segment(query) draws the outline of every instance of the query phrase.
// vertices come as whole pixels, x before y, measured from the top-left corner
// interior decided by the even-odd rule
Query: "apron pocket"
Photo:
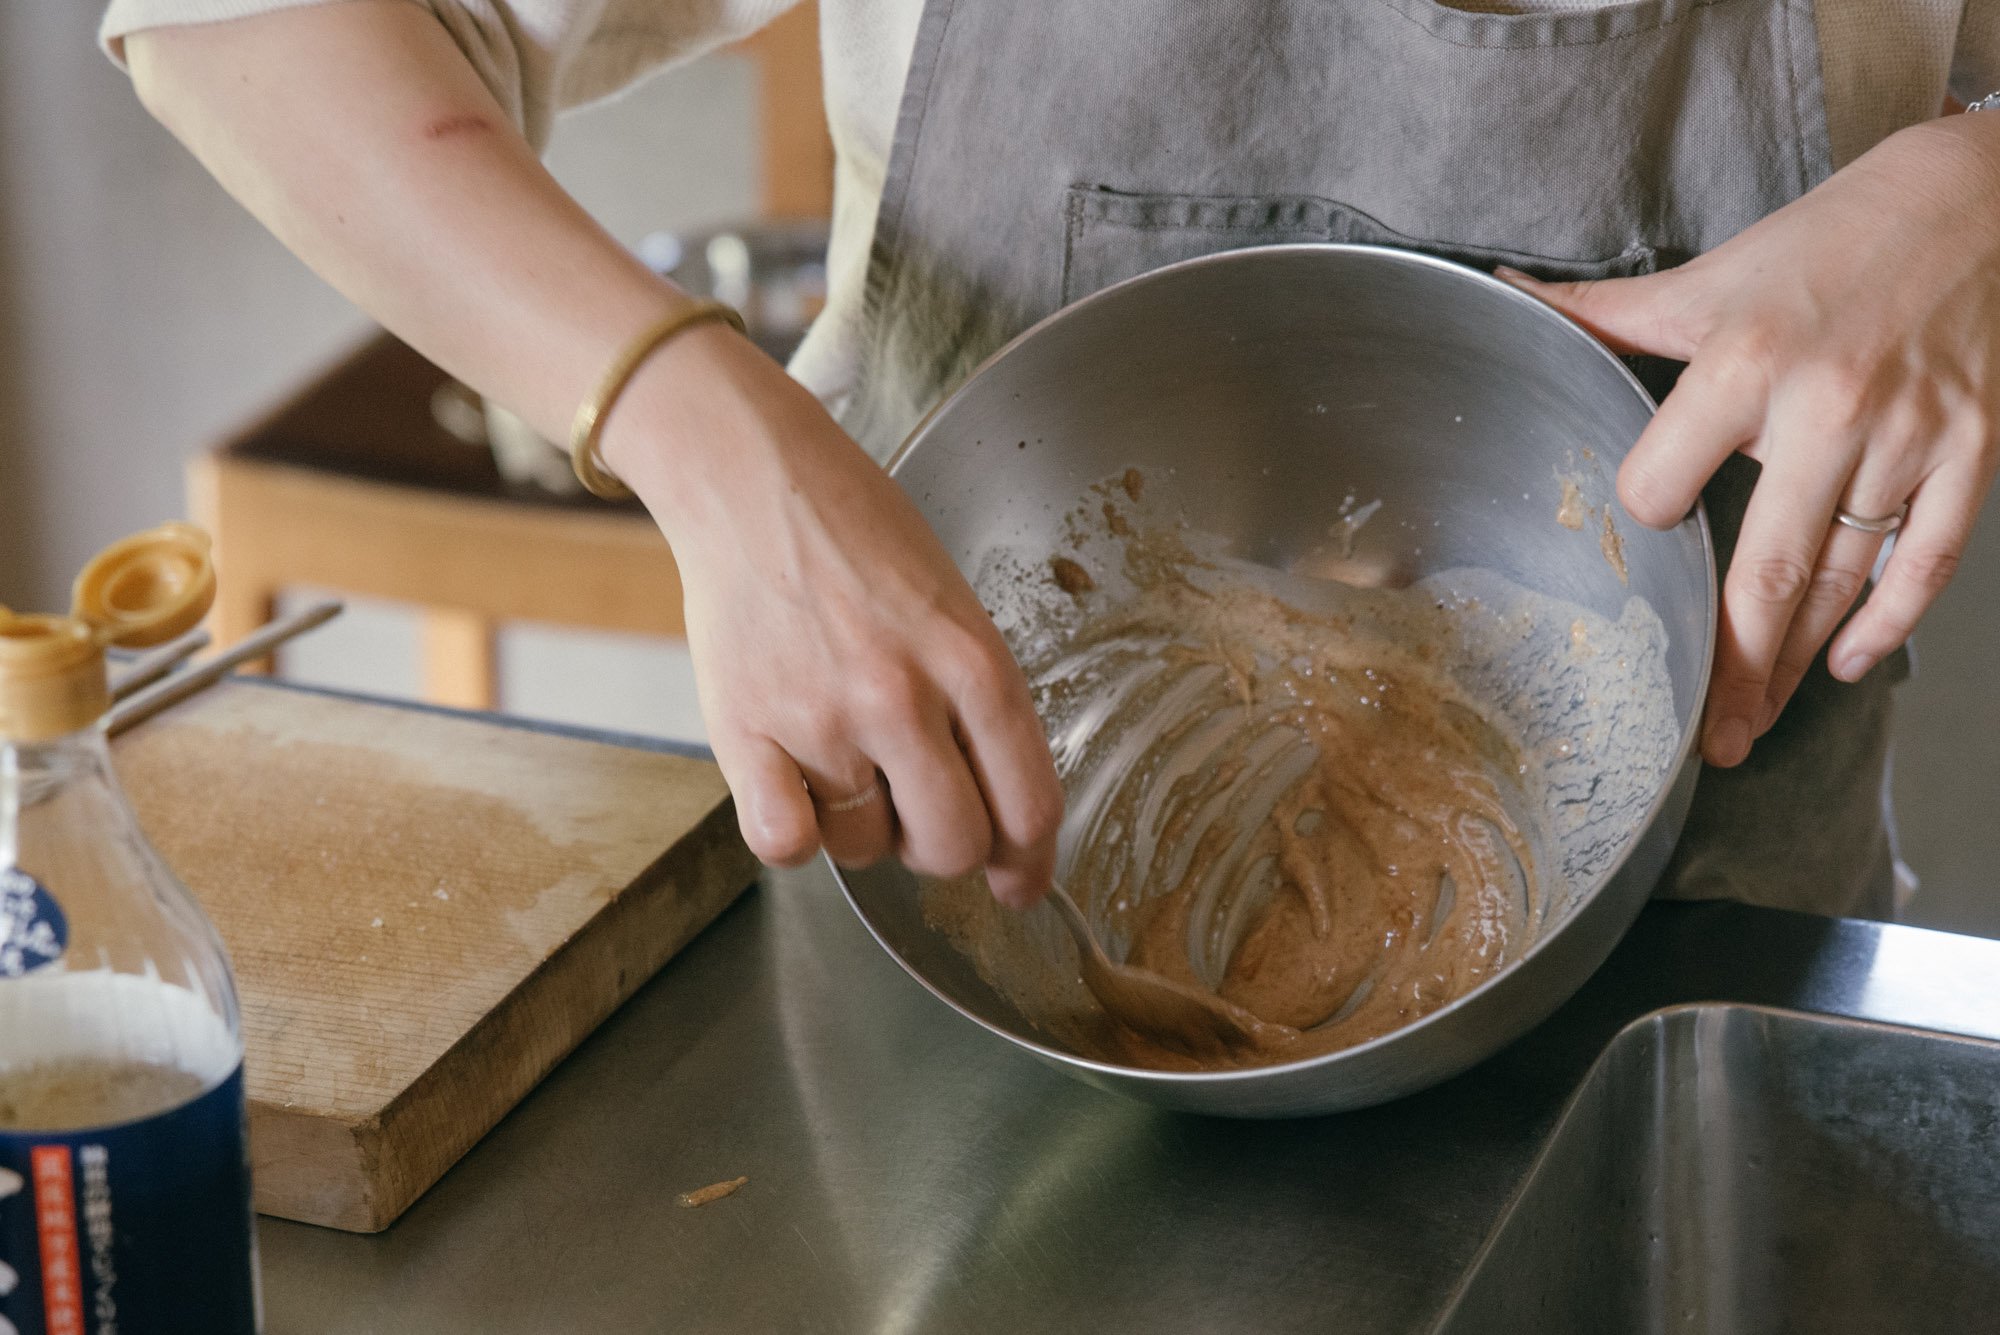
[[[1514,0],[1377,0],[1440,41],[1454,47],[1485,50],[1519,50],[1602,45],[1687,21],[1701,8],[1727,3],[1731,0],[1566,0],[1558,6]]]
[[[1214,253],[1254,246],[1306,242],[1368,243],[1418,251],[1488,271],[1502,264],[1551,281],[1636,276],[1659,268],[1658,251],[1635,240],[1615,256],[1591,258],[1557,257],[1400,233],[1362,211],[1334,201],[1310,196],[1237,197],[1176,194],[1131,194],[1098,187],[1073,186],[1067,191],[1060,299],[1062,306],[1107,286],[1161,266]]]

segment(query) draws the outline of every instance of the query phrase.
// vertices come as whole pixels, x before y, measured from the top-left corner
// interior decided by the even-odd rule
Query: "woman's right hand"
[[[799,862],[821,846],[847,864],[899,853],[914,869],[947,875],[985,866],[1000,900],[1025,906],[1049,886],[1062,795],[1026,687],[999,634],[911,503],[802,387],[740,337],[707,325],[677,336],[646,361],[607,419],[603,458],[648,504],[677,554],[704,713],[749,846],[768,862]],[[141,96],[221,181],[323,276],[452,374],[557,439],[618,348],[680,296],[607,235],[551,178],[440,23],[420,6],[382,2],[313,6],[134,33],[125,46]]]
[[[916,871],[949,877],[984,867],[996,898],[1018,908],[1035,902],[1049,887],[1063,794],[1023,676],[992,621],[909,499],[803,388],[744,340],[719,326],[701,326],[673,339],[644,365],[608,418],[602,457],[647,503],[674,550],[683,579],[689,640],[711,745],[736,798],[744,839],[766,863],[795,865],[822,847],[843,865],[863,865],[893,853]]]

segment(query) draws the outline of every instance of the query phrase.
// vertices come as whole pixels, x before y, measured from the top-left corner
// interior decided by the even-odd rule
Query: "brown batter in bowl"
[[[1476,988],[1522,955],[1587,866],[1589,846],[1548,816],[1580,751],[1603,751],[1605,726],[1646,696],[1617,685],[1647,682],[1656,696],[1650,727],[1621,729],[1651,787],[1672,756],[1674,715],[1656,663],[1636,672],[1633,658],[1658,658],[1640,614],[1618,623],[1514,589],[1488,589],[1489,598],[1442,596],[1437,588],[1342,590],[1314,580],[1310,607],[1266,587],[1250,572],[1196,552],[1198,543],[1172,523],[1123,513],[1106,498],[1126,479],[1100,484],[1071,521],[1072,553],[1056,559],[1089,574],[1090,583],[1041,576],[1061,591],[1026,662],[1071,796],[1064,878],[1112,957],[1219,996],[1261,1020],[1254,1045],[1224,1054],[1129,1030],[1075,994],[1073,975],[1055,981],[995,944],[1023,935],[999,928],[977,880],[928,887],[925,914],[981,963],[981,971],[1062,1047],[1102,1060],[1169,1071],[1282,1063],[1355,1045],[1397,1030]],[[1562,725],[1510,716],[1508,692],[1495,686],[1521,664],[1480,671],[1532,640],[1529,665],[1554,652],[1572,669]],[[1564,675],[1538,672],[1531,693]]]
[[[1267,594],[1310,618],[1351,622],[1351,644],[1386,644],[1417,665],[1397,683],[1463,702],[1520,755],[1521,812],[1503,764],[1478,763],[1534,860],[1530,920],[1478,985],[1384,1036],[1321,1053],[1251,1055],[1236,1067],[1161,1070],[1138,1064],[1077,976],[1073,943],[1052,910],[999,910],[979,886],[928,885],[895,863],[837,872],[858,918],[900,968],[971,1024],[1075,1079],[1167,1107],[1239,1117],[1306,1115],[1369,1106],[1436,1084],[1520,1036],[1569,996],[1609,953],[1667,866],[1700,770],[1694,750],[1717,626],[1713,547],[1700,514],[1664,533],[1631,524],[1617,511],[1612,479],[1655,406],[1623,361],[1544,305],[1481,273],[1407,251],[1348,245],[1257,246],[1170,265],[1072,302],[995,354],[914,429],[889,466],[1031,672],[1069,797],[1057,873],[1072,881],[1094,848],[1115,854],[1110,882],[1086,887],[1095,936],[1117,960],[1139,948],[1155,900],[1182,884],[1181,866],[1152,873],[1171,793],[1199,791],[1216,776],[1162,769],[1131,794],[1132,820],[1116,832],[1104,822],[1124,777],[1135,782],[1177,710],[1250,729],[1245,708],[1275,716],[1288,666],[1170,618],[1148,653],[1104,657],[1127,675],[1065,678],[1056,668],[1091,623],[1133,605],[1147,581],[1112,526],[1182,538],[1186,583],[1224,603],[1235,589]],[[1277,895],[1275,861],[1230,896],[1199,880],[1189,896],[1188,968],[1208,986],[1223,986],[1233,954]],[[1325,922],[1436,921],[1434,884],[1396,909],[1357,909],[1344,883],[1329,883]],[[1245,767],[1240,783],[1264,785],[1234,819],[1240,831],[1273,812],[1310,766]],[[1107,729],[1123,692],[1172,678],[1199,699],[1163,693],[1160,714]],[[1306,732],[1266,719],[1262,745],[1307,752]],[[1072,560],[1092,586],[1072,596],[1058,584],[1052,557]],[[1214,758],[1213,733],[1195,728],[1181,756]],[[1573,528],[1560,522],[1563,478],[1574,483]],[[1199,816],[1182,839],[1191,859],[1210,816]],[[1603,506],[1612,505],[1616,543],[1604,550]],[[1169,646],[1192,661],[1161,667]]]

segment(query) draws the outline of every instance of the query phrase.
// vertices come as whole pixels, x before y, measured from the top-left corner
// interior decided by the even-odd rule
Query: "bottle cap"
[[[0,740],[29,743],[48,740],[92,725],[110,706],[103,654],[104,646],[145,647],[168,640],[198,625],[214,599],[215,583],[207,535],[188,524],[170,523],[120,540],[98,554],[75,580],[71,615],[15,614],[0,607]]]
[[[205,616],[214,598],[215,580],[207,533],[189,524],[173,522],[129,536],[106,547],[88,562],[73,584],[71,616],[98,629],[102,643],[137,649],[163,643],[194,628]]]

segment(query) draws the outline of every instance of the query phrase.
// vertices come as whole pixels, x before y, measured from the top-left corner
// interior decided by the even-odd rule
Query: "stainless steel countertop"
[[[1625,1022],[1660,1005],[1691,1000],[1742,1000],[2000,1038],[2000,943],[1716,904],[1652,906],[1601,973],[1547,1024],[1488,1063],[1434,1090],[1383,1108],[1304,1122],[1246,1123],[1164,1113],[1079,1085],[987,1036],[920,990],[867,937],[822,866],[769,876],[635,996],[388,1232],[361,1237],[265,1218],[259,1231],[271,1335],[377,1332],[839,1332],[1085,1330],[1425,1330],[1517,1185],[1554,1117],[1594,1057]],[[696,1210],[676,1205],[677,1193],[741,1174],[750,1181],[738,1194]]]

